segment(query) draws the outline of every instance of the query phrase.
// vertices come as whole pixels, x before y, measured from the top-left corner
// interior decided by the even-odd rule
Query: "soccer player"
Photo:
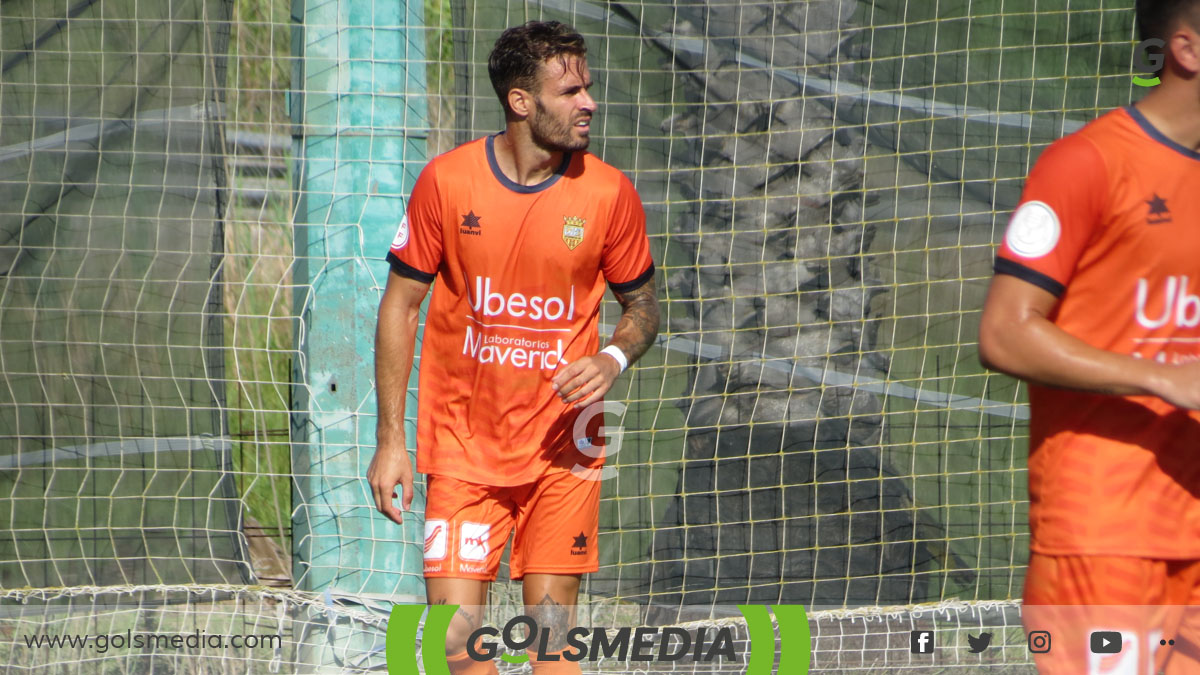
[[[526,613],[550,630],[549,651],[561,652],[571,623],[582,573],[598,570],[597,537],[602,449],[591,444],[602,419],[587,408],[600,401],[620,373],[647,350],[657,334],[659,313],[643,208],[632,183],[619,171],[586,152],[595,109],[583,37],[559,22],[532,22],[505,30],[489,56],[489,75],[506,113],[505,131],[463,145],[432,160],[420,174],[387,257],[392,267],[381,304],[376,341],[376,372],[379,409],[376,453],[367,474],[379,511],[399,524],[403,516],[394,503],[398,486],[402,510],[411,503],[413,477],[404,439],[404,396],[413,361],[419,306],[436,279],[426,320],[419,372],[417,470],[427,475],[424,569],[429,604],[461,604],[446,636],[451,673],[495,673],[494,662],[473,662],[465,650],[469,633],[480,625],[479,607],[484,605],[510,533],[515,530],[510,565],[512,579],[521,580]],[[623,309],[609,345],[599,349],[598,311],[607,283]],[[532,662],[535,673],[579,673],[577,664],[551,658]]]
[[[1137,104],[1110,112],[1046,149],[1030,174],[999,251],[980,326],[980,357],[985,365],[1028,381],[1031,413],[1029,475],[1031,550],[1024,591],[1026,629],[1051,631],[1051,651],[1036,655],[1041,672],[1200,672],[1200,621],[1185,606],[1200,604],[1200,224],[1200,0],[1137,1],[1136,17],[1142,38],[1164,40],[1161,84]]]

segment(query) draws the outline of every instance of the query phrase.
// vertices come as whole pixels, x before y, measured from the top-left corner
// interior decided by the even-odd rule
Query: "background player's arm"
[[[657,336],[659,321],[659,308],[654,280],[652,276],[648,281],[637,288],[626,292],[613,292],[622,307],[622,313],[609,344],[620,349],[630,365],[643,355]],[[553,380],[553,385],[565,403],[574,403],[576,408],[584,408],[602,399],[620,373],[620,366],[613,357],[601,353],[578,360],[561,369]]]
[[[1155,395],[1183,408],[1200,409],[1200,362],[1177,366],[1159,363],[1095,348],[1062,330],[1047,318],[1059,299],[1052,293],[1014,276],[998,273],[993,280],[986,300],[980,325],[979,348],[980,359],[984,366],[1024,380],[1048,386],[1115,395]]]
[[[378,510],[396,523],[402,523],[402,513],[394,506],[395,490],[399,485],[402,509],[407,510],[413,498],[413,471],[406,446],[404,428],[405,398],[414,357],[420,306],[428,291],[429,284],[390,272],[380,307],[375,340],[375,368],[378,410],[376,451],[366,475]]]

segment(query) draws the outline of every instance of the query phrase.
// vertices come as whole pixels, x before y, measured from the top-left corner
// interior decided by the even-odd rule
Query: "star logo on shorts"
[[[582,531],[578,536],[573,537],[572,551],[570,551],[570,555],[586,555],[587,537]]]
[[[1168,223],[1172,221],[1170,211],[1166,204],[1166,200],[1153,192],[1152,198],[1144,201],[1149,207],[1149,211],[1147,217],[1147,223],[1153,225]]]
[[[472,209],[468,214],[463,215],[463,221],[460,230],[460,234],[473,235],[481,235],[481,221],[480,217],[474,214]]]

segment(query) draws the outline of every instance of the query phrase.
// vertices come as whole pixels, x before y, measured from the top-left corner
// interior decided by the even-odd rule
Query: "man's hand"
[[[409,510],[413,497],[413,472],[408,453],[401,438],[400,442],[379,443],[367,473],[367,479],[373,493],[377,509],[391,520],[399,524],[404,524],[401,510]],[[393,501],[397,496],[396,491],[398,485],[400,491],[401,509],[397,509]]]
[[[564,403],[574,403],[574,408],[581,409],[601,400],[608,391],[620,373],[620,366],[614,357],[600,353],[587,357],[581,358],[559,369],[551,384]]]

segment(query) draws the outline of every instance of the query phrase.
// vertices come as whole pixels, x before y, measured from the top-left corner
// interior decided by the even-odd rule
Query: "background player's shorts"
[[[544,475],[534,483],[505,487],[479,485],[440,475],[427,475],[424,557],[424,576],[495,580],[504,548],[515,525],[515,535],[510,561],[510,577],[518,581],[527,573],[580,574],[598,570],[597,545],[600,481],[582,479],[568,471],[554,471]]]
[[[1032,553],[1025,581],[1023,621],[1026,632],[1050,632],[1050,652],[1033,654],[1040,674],[1087,675],[1103,673],[1200,673],[1200,560],[1163,560],[1114,556],[1055,556]],[[1097,640],[1100,653],[1093,652],[1093,639]],[[1120,651],[1104,654],[1105,649],[1111,652],[1119,642]]]

